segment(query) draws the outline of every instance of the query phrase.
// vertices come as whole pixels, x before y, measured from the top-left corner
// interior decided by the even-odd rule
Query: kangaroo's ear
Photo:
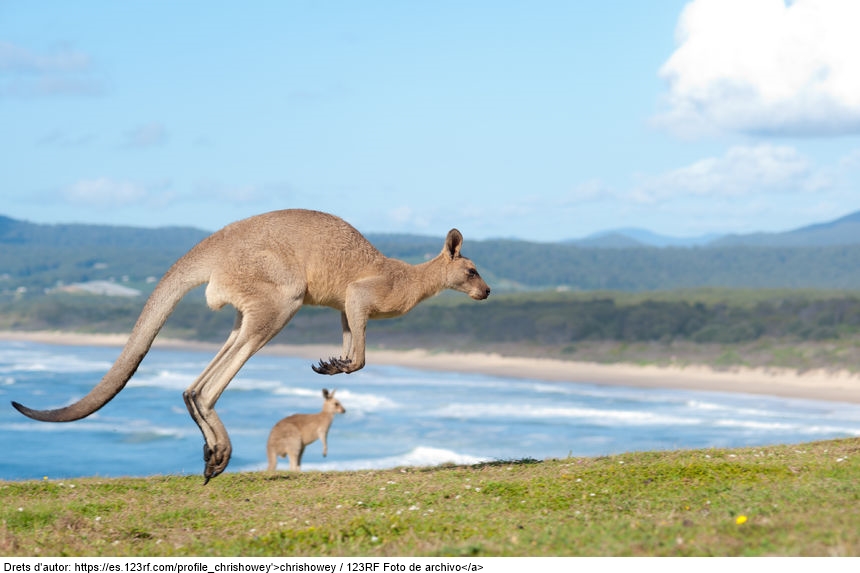
[[[450,259],[454,259],[460,255],[460,251],[463,241],[463,237],[459,230],[455,228],[450,230],[447,236],[443,253],[447,255]]]
[[[328,399],[329,397],[329,392],[326,388],[322,389],[322,394],[325,399]]]

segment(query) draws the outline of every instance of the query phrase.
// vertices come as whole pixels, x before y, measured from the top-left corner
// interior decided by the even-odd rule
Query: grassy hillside
[[[788,446],[635,453],[599,458],[574,458],[542,461],[528,460],[425,469],[289,474],[242,473],[221,475],[204,487],[200,476],[163,476],[129,479],[82,479],[0,483],[0,554],[10,556],[262,556],[267,555],[334,556],[860,556],[860,438]]]

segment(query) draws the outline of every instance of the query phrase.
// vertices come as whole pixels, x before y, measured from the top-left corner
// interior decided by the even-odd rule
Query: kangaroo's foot
[[[204,435],[203,457],[205,465],[204,470],[205,486],[210,479],[222,473],[226,468],[231,457],[232,449],[231,443],[226,430],[214,410],[205,411],[199,405],[197,392],[191,391],[182,394],[189,412]]]
[[[222,473],[226,468],[231,457],[232,447],[229,441],[225,444],[211,444],[205,443],[203,448],[205,465],[204,470],[204,485],[208,484],[210,479]]]
[[[320,360],[318,365],[312,365],[312,369],[319,374],[323,374],[332,375],[340,373],[347,373],[351,372],[349,366],[352,361],[348,358],[345,359],[332,357],[327,361]]]

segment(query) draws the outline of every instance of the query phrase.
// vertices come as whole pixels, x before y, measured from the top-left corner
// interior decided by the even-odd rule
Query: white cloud
[[[139,126],[130,131],[125,134],[125,139],[124,146],[132,148],[142,148],[163,145],[167,140],[167,132],[165,128],[162,124],[156,122],[152,122],[145,125]]]
[[[196,182],[190,198],[194,200],[216,201],[227,204],[248,206],[256,204],[260,210],[286,203],[295,196],[295,192],[290,184],[281,182],[257,184],[230,184],[207,179]]]
[[[611,199],[617,196],[616,191],[599,179],[591,179],[577,185],[561,198],[560,204],[565,205],[576,204],[584,202]]]
[[[46,133],[35,141],[37,146],[68,148],[79,147],[84,147],[91,144],[96,140],[96,136],[91,133],[70,133],[59,129],[55,129]]]
[[[853,149],[840,158],[839,163],[840,167],[847,169],[857,169],[860,165],[860,149]]]
[[[416,210],[409,206],[401,205],[387,210],[387,217],[394,227],[405,232],[423,233],[431,228],[430,219],[434,218],[435,213],[431,213],[424,210]]]
[[[8,42],[0,41],[0,72],[31,73],[86,71],[90,66],[90,59],[88,55],[65,46],[60,47],[47,54],[39,54]]]
[[[398,224],[406,224],[411,222],[414,218],[414,212],[409,206],[399,206],[388,211],[391,219]]]
[[[689,165],[655,176],[640,177],[640,182],[630,193],[630,199],[642,203],[652,203],[682,197],[746,197],[770,193],[789,193],[801,191],[816,191],[824,188],[829,184],[827,178],[814,168],[808,160],[791,146],[756,145],[731,147],[723,156],[706,158]]]
[[[860,3],[855,0],[797,0],[787,3],[783,0],[695,0],[686,6],[681,15],[676,32],[677,49],[660,69],[660,76],[667,81],[666,108],[656,119],[657,123],[683,135],[725,131],[779,135],[824,135],[860,132],[860,35],[855,31],[860,18]]]
[[[104,90],[103,81],[96,75],[89,55],[67,46],[60,46],[48,52],[39,53],[11,43],[0,41],[0,96],[25,97],[64,95],[100,95]]]
[[[163,192],[169,187],[169,183],[164,182],[148,185],[127,181],[113,179],[106,177],[80,180],[63,190],[63,196],[69,203],[107,209],[139,204],[164,203],[164,197],[169,196]]]

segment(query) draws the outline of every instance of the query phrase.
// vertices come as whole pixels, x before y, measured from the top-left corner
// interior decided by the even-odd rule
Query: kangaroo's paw
[[[210,409],[205,412],[198,402],[198,393],[194,391],[186,391],[183,395],[190,414],[202,432],[204,439],[203,453],[205,486],[210,479],[222,473],[226,468],[231,458],[232,448],[229,437],[215,410]]]
[[[349,372],[349,365],[351,362],[351,358],[344,359],[332,357],[327,361],[320,360],[318,365],[312,365],[312,369],[319,374],[323,374],[332,375],[344,372]]]
[[[204,444],[204,460],[205,464],[204,473],[204,485],[208,484],[210,479],[219,475],[225,470],[229,462],[233,448],[229,444],[225,446],[216,444],[210,447],[209,444]]]

